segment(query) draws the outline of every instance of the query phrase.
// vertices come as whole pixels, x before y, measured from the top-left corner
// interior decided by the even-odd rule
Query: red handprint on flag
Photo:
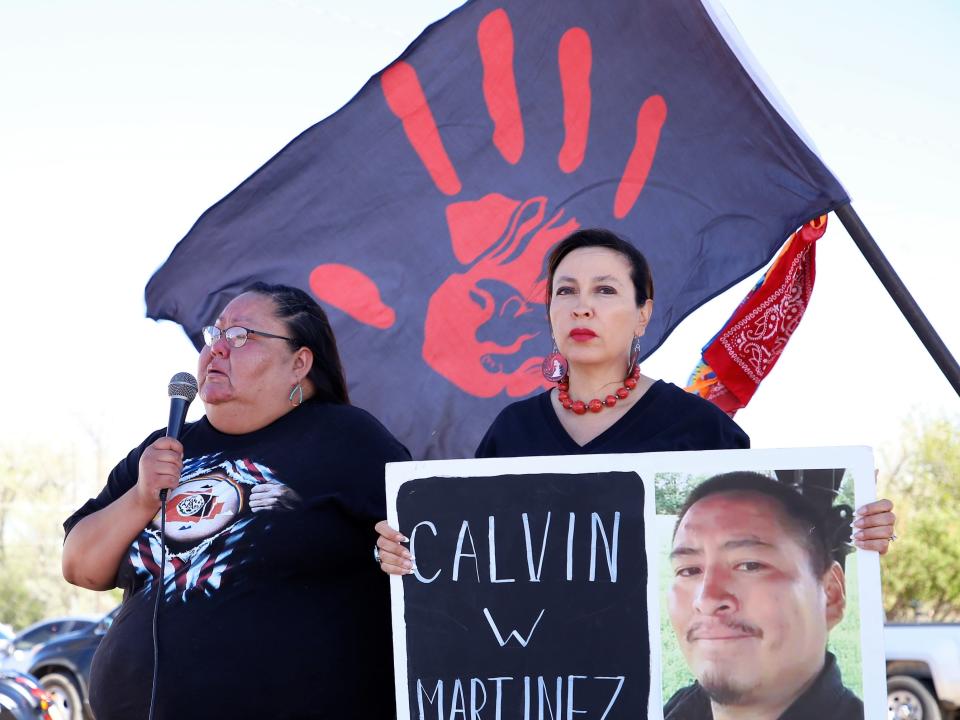
[[[424,319],[423,360],[434,370],[466,393],[479,397],[527,395],[544,384],[538,368],[549,345],[540,338],[541,329],[524,328],[520,319],[531,313],[542,314],[546,296],[544,259],[550,247],[581,225],[561,208],[552,210],[547,196],[515,199],[494,191],[474,198],[450,203],[445,210],[452,251],[461,268],[444,279],[430,297]],[[515,166],[524,155],[525,129],[514,72],[514,36],[508,13],[501,8],[488,14],[478,25],[477,40],[483,73],[482,93],[493,128],[491,142],[505,162]],[[406,137],[438,191],[452,198],[463,194],[463,186],[449,155],[416,71],[410,64],[400,60],[381,74],[381,85],[387,105],[402,124]],[[579,170],[587,153],[590,130],[592,50],[589,34],[583,28],[571,27],[558,42],[557,58],[563,102],[563,140],[556,159],[558,170],[569,175]],[[394,324],[395,312],[382,300],[375,282],[354,268],[333,264],[317,266],[311,275],[311,288],[318,297],[368,325],[384,329]],[[659,95],[650,95],[639,105],[635,138],[611,200],[611,218],[622,219],[630,213],[646,183],[667,114],[666,101]],[[490,332],[490,325],[513,321],[511,337]]]

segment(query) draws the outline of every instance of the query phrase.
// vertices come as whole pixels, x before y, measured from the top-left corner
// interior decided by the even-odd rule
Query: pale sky
[[[89,450],[91,434],[101,438],[111,465],[167,419],[166,382],[175,371],[195,370],[195,352],[178,326],[144,319],[143,286],[203,211],[227,194],[301,131],[343,106],[371,75],[392,61],[427,25],[459,4],[440,0],[324,2],[176,1],[159,3],[6,1],[0,7],[0,217],[5,395],[0,427],[5,437]],[[909,3],[855,0],[794,3],[727,0],[723,4],[752,51],[852,197],[854,206],[954,354],[960,353],[960,331],[953,300],[958,264],[960,129],[960,6],[950,0]],[[763,448],[859,444],[892,451],[904,418],[914,412],[960,416],[960,402],[834,216],[826,234],[818,243],[817,281],[810,308],[779,363],[737,420]],[[721,326],[752,284],[748,280],[692,315],[644,365],[644,373],[683,385],[703,345]]]

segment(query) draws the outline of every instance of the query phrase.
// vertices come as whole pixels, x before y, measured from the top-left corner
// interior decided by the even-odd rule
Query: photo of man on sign
[[[672,576],[666,589],[666,607],[677,643],[695,681],[669,695],[664,687],[665,720],[697,720],[751,718],[808,718],[863,719],[863,703],[843,682],[837,659],[827,646],[828,633],[842,621],[847,607],[847,584],[842,561],[849,550],[850,518],[846,510],[826,511],[785,483],[757,472],[731,472],[710,478],[690,491],[677,517],[669,555]]]

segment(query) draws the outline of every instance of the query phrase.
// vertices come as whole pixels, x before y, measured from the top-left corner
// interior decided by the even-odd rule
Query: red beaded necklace
[[[599,412],[605,407],[613,407],[620,400],[626,399],[632,390],[636,388],[640,374],[640,370],[638,366],[624,381],[623,385],[615,391],[615,394],[608,395],[602,400],[595,398],[586,403],[580,400],[572,401],[569,395],[569,377],[565,376],[557,383],[558,399],[563,408],[579,415],[585,414],[588,410],[595,413]]]

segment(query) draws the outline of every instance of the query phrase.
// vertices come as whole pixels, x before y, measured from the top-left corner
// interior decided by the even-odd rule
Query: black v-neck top
[[[564,429],[551,403],[549,391],[507,406],[493,422],[477,449],[476,458],[556,455],[728,449],[750,448],[749,438],[741,428],[715,405],[672,384],[658,379],[616,423],[585,445],[579,446]]]

